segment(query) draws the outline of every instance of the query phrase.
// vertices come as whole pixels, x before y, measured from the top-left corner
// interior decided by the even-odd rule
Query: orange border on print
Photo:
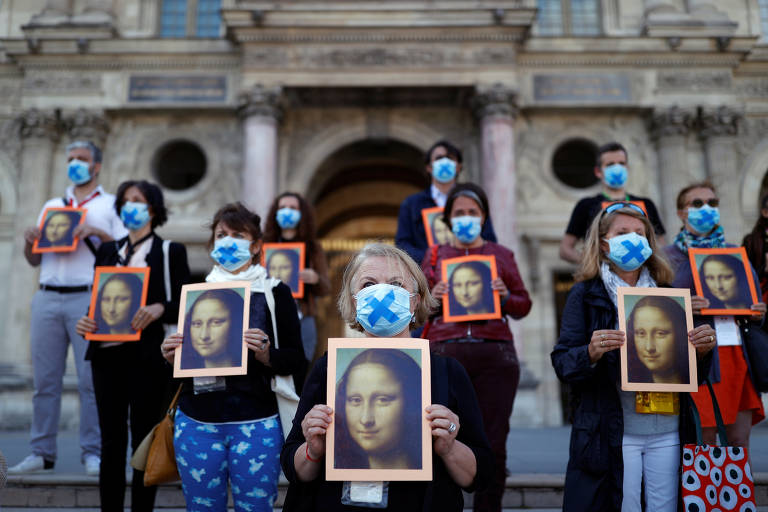
[[[429,216],[434,213],[438,213],[443,212],[444,208],[439,206],[434,206],[436,207],[431,207],[422,209],[421,212],[422,220],[427,242],[428,246],[432,246],[435,245],[435,242],[431,227],[431,224],[429,220]]]
[[[620,203],[628,203],[637,206],[642,209],[645,214],[645,217],[648,218],[648,213],[646,207],[645,202],[640,200],[632,200],[628,201],[622,200],[618,200],[614,201],[602,201],[602,210],[605,210],[609,206],[613,204]]]
[[[304,264],[306,251],[306,244],[303,242],[293,242],[289,243],[264,243],[262,247],[261,264],[266,270],[267,250],[298,249],[299,253],[299,266],[296,270],[298,274],[305,268]],[[304,282],[300,278],[297,280],[298,284],[298,290],[296,291],[291,290],[293,298],[297,298],[299,299],[304,297]]]
[[[411,338],[329,338],[328,343],[327,399],[327,405],[331,408],[335,407],[337,362],[337,349],[345,348],[378,349],[417,349],[421,351],[421,403],[422,422],[421,439],[422,469],[343,469],[334,467],[335,453],[335,421],[331,422],[326,434],[326,452],[325,457],[326,479],[330,481],[431,481],[433,477],[432,456],[432,439],[431,428],[426,418],[425,408],[431,404],[431,371],[429,341],[425,339]]]
[[[451,314],[450,309],[450,302],[449,295],[450,291],[443,296],[443,322],[456,322],[478,320],[500,319],[502,316],[499,292],[493,289],[494,306],[494,310],[489,313],[458,315]],[[444,282],[449,283],[448,266],[471,261],[490,262],[491,280],[496,279],[498,276],[495,255],[470,255],[442,260],[441,265],[441,275]]]
[[[177,327],[177,333],[183,334],[186,311],[187,293],[194,291],[221,289],[235,289],[244,288],[243,329],[248,329],[251,281],[225,281],[227,282],[187,284],[182,286]],[[174,367],[173,378],[205,376],[247,375],[247,345],[243,339],[241,332],[242,351],[241,356],[241,365],[231,367],[215,368],[181,369],[181,360],[183,344],[176,348],[174,358]]]
[[[628,363],[627,342],[620,347],[621,389],[627,391],[678,392],[698,392],[698,382],[696,360],[696,351],[693,345],[689,343],[686,335],[686,342],[688,348],[689,382],[680,384],[654,383],[638,383],[628,382]],[[685,306],[686,328],[687,333],[694,328],[692,313],[690,290],[681,288],[617,287],[617,296],[619,323],[619,330],[623,331],[626,337],[627,325],[625,307],[625,299],[626,295],[635,296],[663,296],[675,298],[683,298]]]
[[[95,270],[88,318],[95,320],[96,305],[100,289],[99,283],[104,274],[141,274],[143,278],[142,283],[142,293],[139,305],[140,308],[146,305],[146,301],[148,290],[149,275],[150,271],[149,267],[128,267],[106,266],[96,266]],[[88,333],[83,337],[87,340],[100,341],[112,341],[127,342],[140,340],[141,330],[137,330],[134,334],[110,334]]]
[[[755,284],[753,280],[752,269],[746,254],[745,247],[727,247],[725,248],[689,248],[689,259],[693,276],[696,294],[703,297],[703,289],[697,263],[695,259],[695,255],[708,254],[720,254],[739,255],[746,274],[751,298],[753,304],[759,303]],[[711,308],[701,308],[701,315],[759,315],[762,313],[749,309],[733,309]]]
[[[77,225],[82,225],[86,219],[87,210],[83,208],[67,207],[49,207],[44,210],[40,224],[38,227],[42,234],[45,224],[49,217],[49,212],[59,211],[64,212],[81,212],[80,220]],[[40,254],[45,253],[72,252],[76,250],[79,241],[79,237],[73,237],[73,241],[71,245],[59,247],[39,247],[39,239],[35,240],[32,247],[32,253]]]

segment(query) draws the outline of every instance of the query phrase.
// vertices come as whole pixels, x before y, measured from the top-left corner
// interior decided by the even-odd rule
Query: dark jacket
[[[327,353],[316,362],[304,388],[292,428],[281,451],[281,463],[285,476],[290,482],[283,510],[287,512],[306,511],[341,512],[370,511],[375,509],[341,505],[342,482],[325,480],[325,460],[317,478],[311,482],[300,482],[295,470],[294,457],[296,451],[305,441],[302,431],[301,423],[307,413],[314,405],[327,403]],[[454,359],[431,355],[431,383],[432,403],[443,405],[459,416],[461,425],[456,438],[470,448],[475,455],[477,468],[475,479],[467,492],[483,489],[488,484],[493,472],[493,455],[483,428],[480,410],[472,385],[464,368]],[[452,511],[459,512],[464,509],[461,488],[453,481],[440,457],[433,455],[433,480],[429,482],[389,482],[388,510],[436,512]]]
[[[401,204],[398,219],[398,225],[395,240],[396,246],[408,253],[416,263],[420,264],[423,259],[428,246],[421,213],[423,209],[438,206],[432,198],[430,188],[407,197]],[[483,225],[481,235],[484,240],[493,242],[497,241],[490,217],[486,214],[486,220]]]
[[[509,295],[502,304],[501,310],[503,315],[501,319],[460,322],[444,322],[441,314],[432,319],[427,335],[432,342],[438,342],[470,336],[489,340],[514,341],[506,318],[506,314],[515,319],[521,319],[529,313],[532,303],[518,270],[513,252],[501,245],[487,241],[482,247],[468,250],[458,249],[448,245],[440,245],[436,250],[436,258],[432,261],[432,250],[427,253],[421,265],[431,289],[442,279],[441,270],[442,260],[467,255],[495,255],[498,275],[503,280],[509,291]]]
[[[572,400],[572,429],[564,496],[564,511],[619,511],[622,503],[623,469],[622,441],[623,437],[623,416],[618,387],[620,380],[619,350],[606,352],[593,367],[588,354],[588,347],[593,331],[601,329],[615,329],[618,313],[600,277],[576,284],[569,294],[562,318],[560,337],[551,355],[552,364],[559,379],[570,385]],[[680,393],[680,422],[679,431],[681,443],[695,442],[695,434],[689,406],[690,398],[689,393]],[[710,355],[698,361],[698,374],[700,381],[707,375],[711,359]]]
[[[169,249],[169,261],[171,296],[171,301],[167,302],[164,280],[164,259],[162,247],[164,240],[155,234],[152,238],[152,245],[146,257],[147,265],[150,269],[147,297],[146,304],[161,303],[164,307],[164,313],[160,319],[149,324],[142,332],[140,341],[136,344],[141,360],[166,367],[165,360],[162,356],[160,346],[165,336],[163,324],[174,324],[178,321],[179,304],[182,285],[189,283],[190,279],[190,273],[185,246],[179,243],[171,242]],[[117,241],[103,243],[96,252],[95,266],[114,266],[118,264],[118,251],[129,239],[125,237]],[[99,350],[100,341],[90,341],[86,352],[85,359],[90,360],[95,350]]]

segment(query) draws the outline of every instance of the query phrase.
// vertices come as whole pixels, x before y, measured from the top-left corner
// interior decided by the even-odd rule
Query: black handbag
[[[755,388],[758,393],[768,392],[768,334],[761,327],[750,324],[749,321],[744,320],[739,322],[743,345],[746,351],[751,379]]]

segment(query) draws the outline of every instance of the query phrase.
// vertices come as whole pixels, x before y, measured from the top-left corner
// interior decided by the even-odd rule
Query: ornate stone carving
[[[517,112],[516,99],[516,93],[511,89],[500,83],[497,83],[491,86],[479,86],[475,95],[471,101],[471,105],[476,116],[481,119],[491,116],[515,117]]]
[[[513,65],[517,59],[515,49],[504,47],[462,48],[454,46],[441,47],[436,45],[425,47],[381,47],[365,48],[353,47],[315,48],[307,47],[295,49],[288,48],[282,49],[268,48],[248,49],[244,58],[245,68],[271,68],[276,66],[295,68],[343,68],[366,67],[422,67],[426,66],[439,67],[453,66],[472,67],[492,65]]]
[[[732,77],[730,72],[726,71],[700,72],[688,72],[678,70],[674,71],[662,71],[657,74],[657,87],[664,89],[706,90],[717,89],[730,89],[732,84]]]
[[[752,80],[746,81],[737,87],[738,92],[742,95],[749,96],[764,97],[768,96],[768,80],[760,79],[762,80]]]
[[[279,87],[267,87],[257,84],[248,91],[240,94],[238,110],[239,115],[244,118],[255,116],[271,117],[277,120],[282,119],[283,101],[282,89]]]
[[[81,108],[73,113],[64,117],[62,124],[69,137],[74,140],[90,140],[99,145],[103,145],[109,132],[109,122],[102,111],[92,111]]]
[[[59,118],[56,112],[51,110],[40,110],[33,108],[26,111],[18,117],[16,121],[19,127],[19,133],[23,139],[32,138],[47,138],[53,141],[57,141],[60,137],[61,123]]]
[[[688,134],[696,119],[696,110],[692,107],[680,107],[676,105],[671,107],[654,111],[651,120],[650,130],[652,138],[657,139],[665,137],[678,135],[683,136]]]
[[[728,106],[723,105],[715,108],[709,107],[703,107],[701,110],[699,120],[701,130],[700,133],[703,138],[714,136],[730,136],[738,134],[738,126],[739,122],[743,117],[742,113]]]
[[[48,73],[32,72],[25,75],[23,86],[25,94],[75,93],[94,92],[101,91],[101,73]]]

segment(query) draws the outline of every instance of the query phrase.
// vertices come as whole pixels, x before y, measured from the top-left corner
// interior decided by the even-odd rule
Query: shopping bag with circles
[[[722,446],[712,446],[703,444],[700,418],[693,400],[689,400],[695,422],[697,443],[684,445],[682,459],[682,499],[685,512],[733,511],[740,512],[756,512],[757,508],[754,495],[754,480],[748,460],[747,450],[743,447],[729,446],[721,414],[711,383],[706,381],[712,399],[718,434]]]

